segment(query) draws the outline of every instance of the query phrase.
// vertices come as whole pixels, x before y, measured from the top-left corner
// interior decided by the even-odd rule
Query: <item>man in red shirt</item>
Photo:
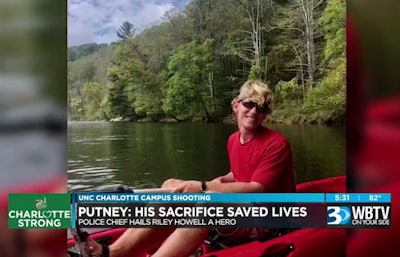
[[[238,130],[229,137],[227,147],[231,170],[227,174],[206,182],[191,180],[169,179],[162,184],[164,188],[174,188],[173,192],[199,192],[203,191],[216,192],[240,192],[244,193],[265,192],[293,192],[295,187],[295,177],[290,146],[287,140],[281,135],[274,131],[262,126],[262,123],[271,112],[272,94],[268,86],[259,81],[248,81],[242,86],[239,94],[232,102],[232,110],[237,120]],[[190,256],[209,235],[209,229],[190,228],[164,229],[138,228],[140,229],[129,229],[113,244],[107,250],[92,241],[88,242],[92,247],[93,253],[98,253],[97,257],[107,255],[111,257],[122,256],[145,256],[146,251],[162,244],[151,257]],[[269,229],[246,228],[229,231],[230,236],[236,239],[257,239],[263,237],[263,233],[270,233]]]

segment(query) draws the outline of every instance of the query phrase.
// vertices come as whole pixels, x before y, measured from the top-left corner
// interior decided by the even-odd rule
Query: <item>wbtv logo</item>
[[[350,207],[346,206],[327,206],[327,225],[346,225],[351,224],[351,220],[352,216]]]
[[[347,227],[356,228],[391,227],[391,208],[390,204],[374,205],[368,205],[357,204],[350,206],[327,206],[327,227]]]

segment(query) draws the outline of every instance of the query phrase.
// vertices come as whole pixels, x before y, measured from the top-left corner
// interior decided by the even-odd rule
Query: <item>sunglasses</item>
[[[252,101],[240,101],[242,105],[246,108],[251,110],[252,108],[256,107],[256,110],[258,113],[267,114],[269,110],[269,108],[267,104],[263,104],[262,106],[258,106],[258,104]]]

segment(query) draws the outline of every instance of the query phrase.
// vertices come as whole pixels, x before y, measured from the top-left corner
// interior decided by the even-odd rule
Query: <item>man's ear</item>
[[[239,102],[237,101],[235,101],[232,105],[232,110],[234,115],[236,116],[238,111],[239,106]]]

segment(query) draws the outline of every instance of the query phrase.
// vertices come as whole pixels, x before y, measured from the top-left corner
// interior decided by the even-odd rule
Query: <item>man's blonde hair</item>
[[[272,101],[273,99],[272,92],[268,86],[259,80],[249,80],[244,83],[241,88],[238,96],[233,99],[232,104],[235,102],[242,101],[248,99],[256,103],[260,107],[266,104],[268,107],[268,113],[266,114],[270,114],[272,110],[271,109]]]

